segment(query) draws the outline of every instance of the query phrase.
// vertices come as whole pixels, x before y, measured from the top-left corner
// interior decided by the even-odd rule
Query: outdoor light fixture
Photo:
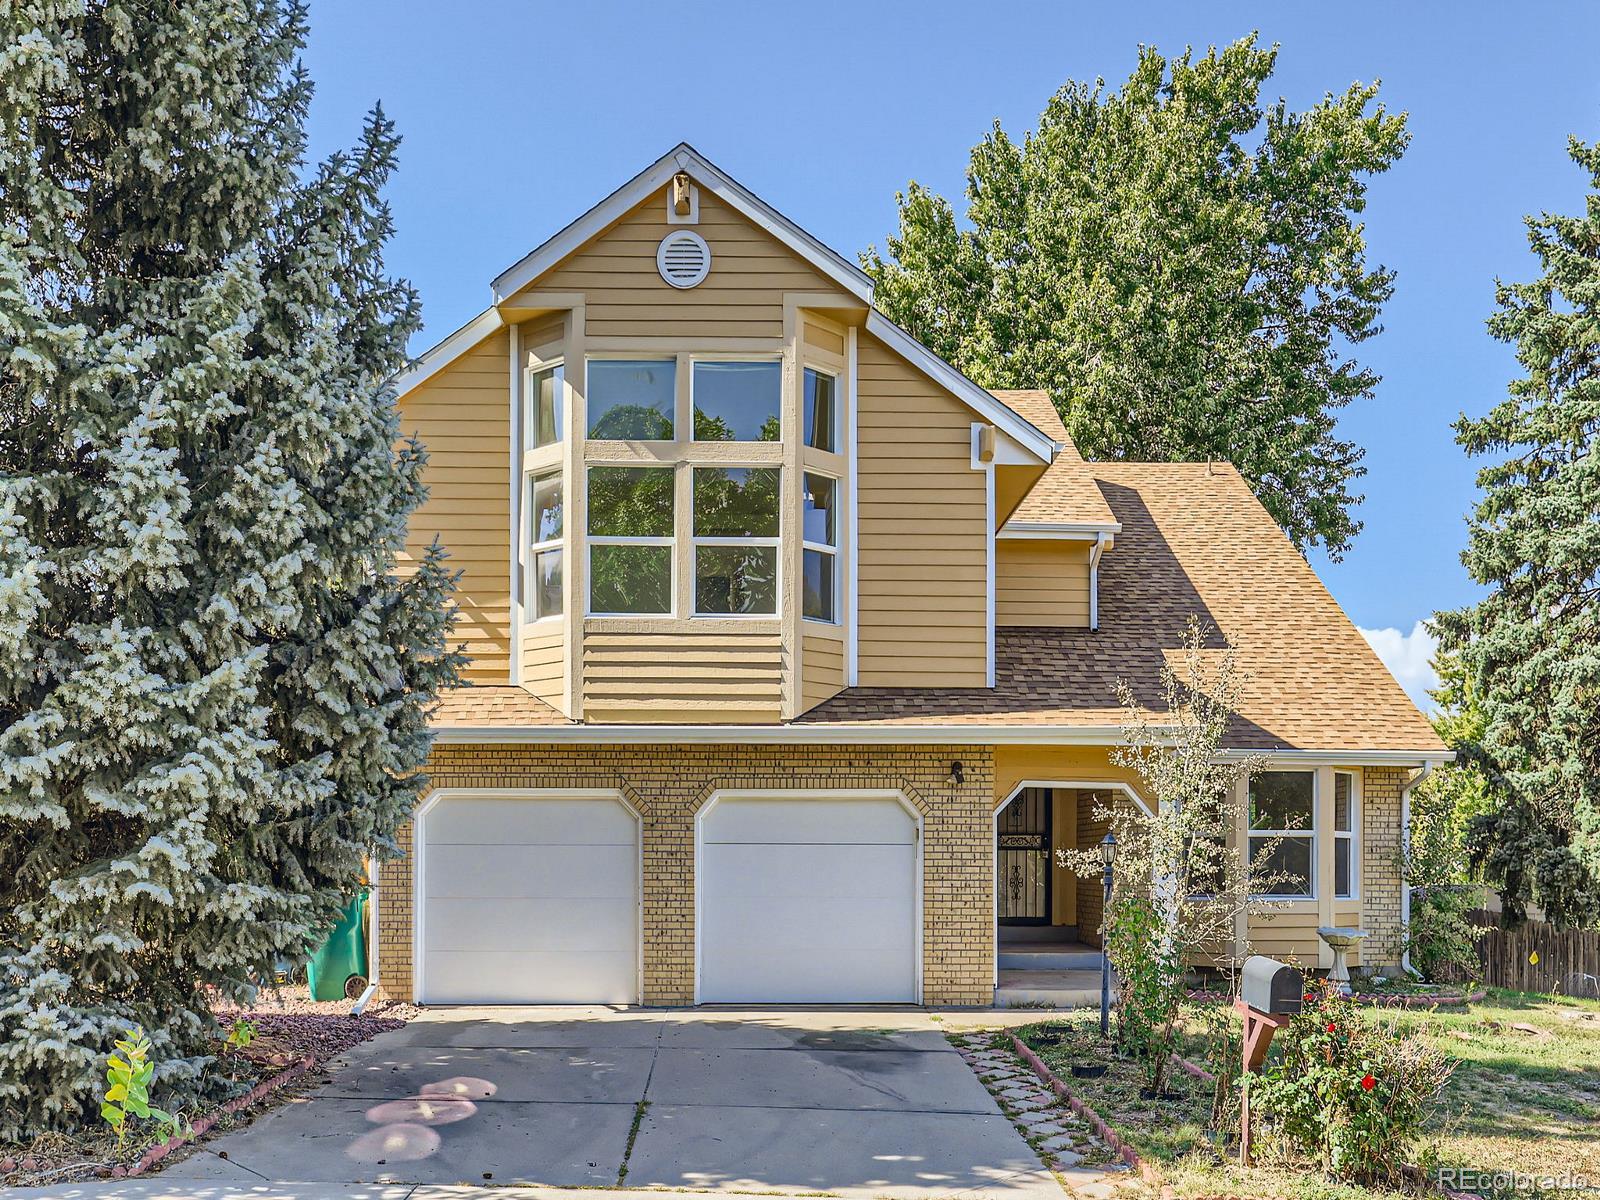
[[[958,760],[952,762],[948,779],[950,788],[955,788],[961,786],[964,781],[964,767],[962,762]]]
[[[1117,843],[1113,833],[1109,829],[1100,843],[1100,852],[1103,865],[1103,903],[1101,929],[1102,975],[1100,1028],[1103,1039],[1109,1037],[1110,977],[1109,958],[1107,952],[1114,863]]]

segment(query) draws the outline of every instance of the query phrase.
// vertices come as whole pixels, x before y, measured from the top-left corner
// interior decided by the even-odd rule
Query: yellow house
[[[492,305],[421,358],[397,383],[402,426],[428,444],[430,499],[414,520],[413,551],[440,537],[461,572],[459,634],[471,656],[469,683],[437,706],[429,791],[405,833],[409,854],[381,870],[377,975],[384,993],[421,1002],[693,1003],[867,1002],[978,1005],[1051,993],[1049,969],[1088,965],[1099,933],[1100,888],[1055,866],[1054,849],[1098,843],[1097,808],[1109,797],[1139,802],[1136,781],[1109,765],[1119,726],[1114,680],[1157,703],[1159,671],[1193,613],[1234,639],[1250,681],[1229,752],[1268,752],[1273,770],[1256,781],[1258,824],[1304,886],[1249,932],[1257,949],[1325,964],[1317,925],[1360,925],[1368,967],[1398,967],[1407,903],[1398,861],[1408,788],[1446,749],[1229,465],[1085,462],[1043,392],[986,392],[876,311],[870,279],[683,144],[494,279]]]

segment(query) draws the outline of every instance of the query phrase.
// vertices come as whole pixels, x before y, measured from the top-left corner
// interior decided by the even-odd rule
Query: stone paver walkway
[[[1137,1181],[1128,1168],[1070,1107],[1056,1097],[1013,1050],[996,1047],[994,1031],[952,1034],[950,1040],[1025,1139],[1073,1196],[1086,1200],[1107,1200],[1119,1188]]]

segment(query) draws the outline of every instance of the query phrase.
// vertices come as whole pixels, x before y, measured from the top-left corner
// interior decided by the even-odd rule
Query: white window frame
[[[688,466],[690,507],[689,519],[690,541],[689,563],[692,616],[699,619],[773,620],[782,615],[784,573],[781,540],[783,522],[782,507],[782,466],[774,463],[724,463],[690,462]],[[695,502],[695,472],[701,470],[772,470],[778,474],[780,484],[777,488],[779,535],[770,537],[746,537],[702,536],[694,534]],[[701,612],[698,607],[698,551],[702,547],[769,547],[775,550],[776,569],[773,611],[757,613],[731,613]]]
[[[840,563],[840,531],[841,518],[840,507],[843,500],[844,482],[840,477],[828,471],[802,466],[800,485],[802,508],[799,520],[802,545],[802,568],[799,599],[802,621],[825,627],[837,627],[842,624],[842,589],[843,578]],[[803,508],[806,478],[807,474],[830,480],[834,485],[833,531],[835,544],[818,543],[805,538]],[[833,558],[832,592],[832,618],[809,617],[805,612],[804,554],[813,551],[822,553]]]
[[[1257,777],[1268,774],[1302,774],[1311,776],[1311,825],[1309,829],[1256,829],[1251,824],[1247,791],[1246,832],[1246,866],[1253,870],[1255,841],[1285,840],[1290,838],[1310,840],[1308,890],[1303,893],[1257,893],[1251,898],[1266,901],[1313,901],[1318,899],[1319,879],[1318,861],[1321,838],[1321,817],[1320,772],[1312,769],[1269,767],[1258,773]]]
[[[786,434],[783,418],[784,396],[783,355],[758,352],[692,352],[687,355],[688,372],[686,430],[679,440],[689,445],[762,446],[783,446]],[[769,442],[742,440],[720,441],[698,439],[695,433],[695,419],[696,413],[695,386],[696,366],[703,364],[768,364],[777,366],[779,374],[778,403],[779,436],[777,441]],[[696,464],[692,449],[687,460],[691,466],[712,464]]]
[[[524,471],[523,521],[525,526],[522,539],[525,549],[524,601],[523,605],[524,625],[558,622],[564,618],[565,607],[559,612],[546,614],[537,612],[537,599],[539,595],[537,566],[540,553],[559,549],[563,554],[563,578],[569,566],[565,561],[567,499],[564,473],[559,464],[540,470]],[[562,507],[561,530],[557,537],[536,542],[532,540],[536,532],[534,528],[536,487],[538,482],[553,477],[562,482]]]
[[[587,501],[589,474],[596,469],[642,469],[663,472],[673,479],[673,487],[670,492],[673,498],[672,520],[676,529],[676,469],[672,464],[640,463],[598,463],[587,463],[584,470],[585,522],[585,612],[587,616],[634,618],[675,617],[679,567],[675,536],[655,537],[593,535],[588,528],[592,513]],[[594,572],[592,566],[593,552],[596,546],[625,546],[630,545],[666,547],[669,552],[670,573],[669,584],[669,606],[666,612],[617,612],[595,609],[593,605]]]
[[[564,356],[531,364],[524,367],[522,387],[522,404],[521,423],[522,455],[528,456],[551,451],[563,444],[565,436],[565,415],[570,405],[570,398],[565,377],[565,360]],[[537,446],[528,444],[534,424],[533,418],[537,399],[536,379],[540,374],[560,371],[558,407],[555,438],[551,442]]]
[[[1332,835],[1334,839],[1334,899],[1341,901],[1359,900],[1361,895],[1360,878],[1360,861],[1361,793],[1360,786],[1361,776],[1357,771],[1334,771],[1335,787],[1339,776],[1345,776],[1349,781],[1349,807],[1350,829],[1342,832],[1337,825],[1336,794],[1330,809],[1330,822]],[[1341,840],[1349,843],[1350,891],[1342,895],[1337,889],[1337,863],[1338,845]]]
[[[843,453],[842,417],[843,399],[842,377],[838,371],[812,363],[804,363],[801,370],[798,403],[797,408],[800,428],[795,432],[802,451],[811,450],[817,453],[838,455]],[[831,425],[831,435],[832,449],[811,446],[805,439],[806,409],[805,384],[805,375],[808,371],[831,379],[833,383],[833,409]]]

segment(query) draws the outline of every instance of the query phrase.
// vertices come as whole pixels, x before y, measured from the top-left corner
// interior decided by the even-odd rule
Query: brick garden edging
[[[228,1102],[203,1116],[186,1131],[149,1149],[130,1167],[116,1166],[109,1172],[112,1178],[126,1178],[140,1175],[178,1149],[208,1132],[222,1117],[239,1111],[257,1103],[268,1095],[316,1066],[318,1061],[312,1056],[308,1055],[293,1062],[283,1070],[259,1083],[247,1093]]]
[[[1072,1093],[1058,1076],[1014,1033],[1009,1033],[1015,1049],[1039,1078],[1045,1084],[1079,1116],[1086,1120],[1095,1133],[1132,1169],[1138,1172],[1143,1181],[1153,1187],[1160,1188],[1163,1200],[1171,1200],[1174,1194],[1171,1188],[1163,1183],[1159,1172],[1122,1139],[1108,1123],[1087,1103]]]
[[[1352,1002],[1378,1008],[1420,1008],[1436,1006],[1454,1006],[1478,1003],[1486,999],[1487,991],[1481,989],[1474,992],[1436,995],[1416,994],[1385,996],[1367,993],[1355,993],[1349,998]],[[1192,991],[1186,994],[1190,1000],[1204,1003],[1228,1001],[1232,999],[1230,994],[1208,991]]]

